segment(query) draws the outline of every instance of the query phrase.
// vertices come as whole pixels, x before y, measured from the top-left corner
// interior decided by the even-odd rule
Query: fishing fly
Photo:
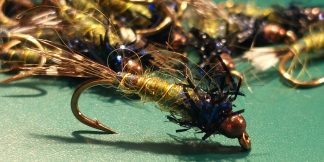
[[[186,81],[175,83],[171,83],[161,78],[147,74],[143,75],[137,75],[125,72],[116,72],[106,66],[99,64],[76,53],[61,49],[49,41],[39,40],[46,49],[54,49],[43,51],[38,49],[34,49],[42,56],[54,62],[51,64],[41,66],[22,67],[23,71],[29,72],[34,75],[85,77],[94,79],[81,84],[72,95],[71,103],[72,112],[78,120],[87,125],[110,133],[115,133],[112,129],[82,114],[79,110],[78,104],[79,98],[83,91],[91,87],[98,85],[108,85],[117,87],[126,94],[138,94],[143,100],[156,102],[161,110],[171,113],[168,117],[169,120],[185,128],[177,131],[178,132],[191,129],[195,129],[204,133],[203,140],[215,134],[221,134],[230,138],[237,138],[242,148],[249,150],[252,146],[248,135],[246,131],[246,124],[245,120],[241,114],[244,110],[233,111],[233,102],[238,95],[243,95],[239,91],[241,82],[240,78],[238,83],[232,82],[231,75],[227,72],[223,70],[219,72],[219,81],[214,79],[215,88],[211,88],[207,91],[195,85],[192,79],[190,79],[189,75],[185,77]],[[59,54],[52,51],[62,51]]]
[[[170,31],[174,43],[171,48],[182,51],[181,47],[187,45],[186,36],[179,21],[189,1],[165,1],[161,2],[155,1],[102,1],[98,2],[81,0],[79,4],[74,1],[45,0],[42,4],[47,6],[40,6],[30,11],[31,14],[18,21],[16,25],[8,26],[8,32],[1,36],[7,40],[1,45],[0,59],[6,70],[16,70],[20,72],[2,82],[9,83],[15,80],[34,75],[79,77],[92,79],[80,85],[73,94],[71,101],[72,112],[79,121],[89,126],[111,133],[116,133],[112,129],[95,120],[84,115],[80,112],[78,104],[80,95],[87,89],[97,85],[107,85],[116,87],[126,94],[136,94],[144,100],[155,102],[161,110],[169,113],[168,120],[184,128],[176,131],[178,132],[186,131],[192,129],[204,134],[201,139],[205,140],[213,135],[219,134],[231,138],[237,138],[242,148],[246,150],[251,150],[251,142],[246,129],[246,122],[242,114],[244,110],[234,110],[234,102],[238,96],[243,95],[240,91],[242,79],[241,75],[236,75],[237,79],[232,77],[231,70],[228,66],[233,61],[218,54],[214,57],[212,52],[218,52],[220,48],[226,54],[226,47],[213,45],[203,54],[213,57],[213,63],[207,68],[198,69],[202,71],[213,70],[212,76],[208,72],[197,75],[193,67],[188,68],[187,62],[180,59],[183,55],[157,44],[153,39],[165,34],[164,31]],[[163,71],[182,79],[172,82],[162,77],[154,75],[152,66],[159,67],[153,70]],[[149,23],[140,26],[137,22],[131,23],[127,21],[131,19]],[[199,41],[198,47],[207,47],[204,41]],[[53,33],[63,36],[58,39],[52,37]],[[96,54],[99,50],[106,55]],[[181,76],[171,72],[176,70]],[[207,43],[214,41],[214,39],[208,39]],[[205,35],[198,33],[197,38]],[[108,10],[115,5],[114,10]],[[101,8],[107,5],[106,10]],[[180,63],[181,68],[176,69]],[[52,32],[44,32],[48,30]]]

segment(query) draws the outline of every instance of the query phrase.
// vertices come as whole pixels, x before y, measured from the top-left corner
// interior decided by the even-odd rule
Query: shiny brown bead
[[[183,34],[179,32],[174,31],[173,33],[172,31],[172,38],[171,45],[174,50],[178,51],[182,49],[183,50],[186,44],[187,40],[186,36]]]
[[[246,127],[246,123],[244,117],[240,115],[236,115],[229,117],[223,121],[223,122],[220,127],[221,127],[222,134],[229,138],[238,138],[242,137],[242,135],[245,131]]]
[[[270,41],[275,42],[282,40],[285,36],[286,38],[286,33],[287,31],[285,29],[280,26],[276,24],[268,24],[264,26],[263,30],[263,34],[264,38]]]
[[[123,72],[124,70],[130,73],[137,74],[139,74],[137,75],[143,74],[143,69],[140,62],[139,61],[130,59],[130,61],[129,59],[125,65],[125,70],[124,68]]]
[[[232,57],[231,58],[230,54],[226,53],[222,53],[220,56],[225,64],[228,68],[230,71],[235,69],[235,64]]]
[[[317,7],[313,8],[308,8],[304,9],[304,13],[307,17],[309,21],[316,21],[319,15],[320,13],[321,15],[321,9]]]

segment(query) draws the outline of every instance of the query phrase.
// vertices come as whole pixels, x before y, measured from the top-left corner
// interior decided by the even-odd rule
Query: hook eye
[[[238,138],[240,144],[242,148],[248,151],[249,150],[251,150],[251,141],[249,137],[249,136],[246,131],[245,131],[240,138]]]
[[[294,56],[290,51],[289,53],[285,55],[280,59],[279,66],[279,72],[283,78],[287,81],[292,85],[297,87],[301,87],[308,88],[322,85],[324,82],[324,77],[320,78],[316,78],[308,81],[305,81],[299,80],[291,75],[286,69],[286,63]]]
[[[92,119],[84,115],[80,112],[78,104],[80,96],[84,91],[92,87],[100,85],[111,85],[111,82],[107,80],[91,80],[83,83],[75,90],[72,96],[71,103],[71,109],[75,117],[82,123],[91,127],[101,130],[110,134],[114,134],[117,133],[110,128],[102,124],[100,121]]]

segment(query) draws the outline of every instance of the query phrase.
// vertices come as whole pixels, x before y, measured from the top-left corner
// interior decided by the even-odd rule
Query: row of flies
[[[97,80],[93,82],[87,82],[79,87],[73,96],[72,103],[72,110],[77,118],[83,123],[95,128],[114,133],[111,129],[81,114],[78,109],[77,104],[78,98],[83,89],[101,83],[113,85],[125,92],[136,94],[143,98],[149,98],[158,104],[161,110],[169,112],[168,120],[182,126],[177,132],[186,131],[192,129],[204,134],[202,138],[204,140],[215,134],[220,134],[230,138],[237,138],[243,150],[251,150],[251,142],[246,130],[246,123],[244,118],[241,114],[244,110],[233,111],[234,103],[237,96],[244,96],[240,89],[243,76],[235,70],[235,65],[232,58],[233,54],[248,50],[250,45],[256,41],[262,44],[275,43],[290,43],[302,35],[302,25],[318,22],[320,12],[307,12],[302,8],[292,5],[286,8],[276,6],[254,14],[235,11],[243,5],[239,4],[231,5],[227,3],[217,4],[199,0],[194,2],[187,1],[121,0],[114,1],[104,0],[95,1],[87,0],[44,0],[37,4],[29,0],[15,1],[0,0],[0,32],[1,36],[0,53],[1,72],[9,72],[13,75],[1,82],[7,83],[33,75],[62,76],[89,78]],[[209,14],[218,16],[217,20],[207,14],[199,11],[205,6],[205,10],[212,9]],[[293,23],[278,19],[272,17],[284,19],[293,18],[298,19]],[[197,16],[201,18],[192,23],[185,24]],[[217,28],[211,30],[206,27],[216,23]],[[198,61],[192,61],[192,55],[198,56]],[[172,82],[162,77],[172,76]]]

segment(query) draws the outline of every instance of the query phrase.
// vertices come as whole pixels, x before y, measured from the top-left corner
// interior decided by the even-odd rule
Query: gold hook
[[[136,34],[145,36],[149,36],[154,34],[160,31],[170,24],[171,24],[172,20],[169,16],[168,16],[164,18],[160,24],[155,27],[147,29],[139,29],[135,31],[136,33]]]
[[[166,16],[165,17],[161,22],[161,23],[156,26],[152,28],[146,29],[141,29],[135,30],[136,34],[145,36],[149,36],[154,34],[160,31],[165,28],[172,23],[173,20],[178,27],[180,24],[180,22],[176,21],[175,18],[174,13],[170,11],[170,9],[166,8],[168,7],[164,5],[161,7],[163,7],[162,11],[164,12]],[[177,13],[178,16],[181,16],[186,8],[187,6],[187,2],[181,2],[179,5],[179,10]],[[146,1],[146,3],[150,3],[148,2],[155,3],[159,3],[156,1]],[[141,0],[139,1],[143,2]]]
[[[231,70],[230,72],[232,76],[236,77],[238,80],[242,80],[243,82],[244,78],[243,76],[239,71],[235,70]]]
[[[13,26],[17,24],[18,24],[18,22],[12,19],[11,19],[4,14],[3,11],[3,6],[5,2],[5,0],[0,0],[0,24],[3,24],[9,26]]]
[[[295,78],[290,74],[287,71],[285,67],[286,64],[288,60],[294,56],[290,51],[288,54],[284,55],[281,59],[279,63],[279,72],[284,79],[285,79],[291,84],[298,87],[313,87],[318,86],[324,83],[324,77],[320,78],[313,79],[309,81],[302,81]]]
[[[152,3],[156,0],[128,0],[128,2],[139,3],[146,3],[144,4],[148,3]]]
[[[72,96],[71,103],[71,109],[75,117],[82,123],[89,126],[106,132],[112,134],[113,134],[117,133],[110,128],[102,124],[101,123],[101,122],[95,119],[92,119],[82,114],[79,109],[78,103],[80,96],[83,92],[84,91],[89,88],[100,85],[110,85],[111,83],[110,81],[104,80],[91,80],[83,83],[75,90]]]

